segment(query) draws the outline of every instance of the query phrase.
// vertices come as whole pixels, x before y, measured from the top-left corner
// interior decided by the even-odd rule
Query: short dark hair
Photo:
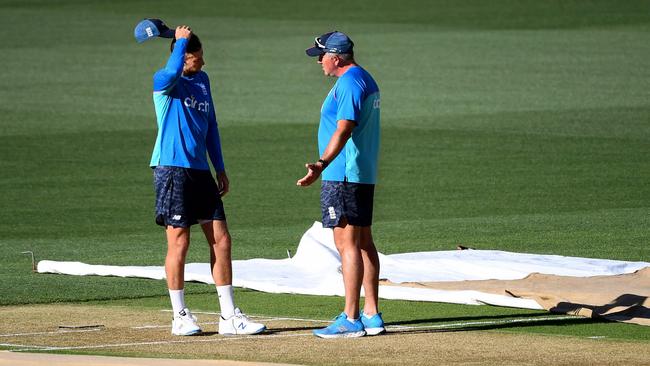
[[[346,53],[329,53],[337,56],[341,59],[345,61],[354,61],[354,53],[351,51],[350,51]]]
[[[193,53],[198,51],[203,48],[200,40],[198,36],[196,34],[192,33],[190,38],[185,52],[188,53]],[[170,52],[173,52],[176,41],[176,38],[173,38],[170,45]]]

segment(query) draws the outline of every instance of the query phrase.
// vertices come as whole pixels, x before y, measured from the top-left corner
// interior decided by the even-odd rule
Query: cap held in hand
[[[155,37],[170,38],[174,38],[175,34],[175,30],[167,27],[163,21],[159,19],[144,19],[137,24],[134,30],[134,36],[137,42],[141,43],[151,38]]]

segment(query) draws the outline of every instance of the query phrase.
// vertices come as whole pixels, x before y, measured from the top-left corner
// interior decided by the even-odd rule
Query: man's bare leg
[[[166,232],[168,247],[165,263],[165,269],[170,298],[174,315],[172,323],[172,334],[177,335],[186,336],[196,334],[201,332],[200,328],[196,323],[195,319],[186,307],[184,300],[184,276],[185,262],[190,243],[190,228],[176,228],[171,226],[167,226]]]
[[[210,251],[210,258],[211,270],[214,281],[217,286],[232,285],[232,279],[231,244],[231,237],[228,230],[226,221],[218,220],[214,220],[203,224],[201,226],[209,245]]]
[[[364,274],[363,263],[360,247],[359,247],[361,232],[361,227],[350,225],[344,220],[339,227],[334,227],[334,241],[341,257],[343,277],[345,290],[345,306],[344,310],[347,316],[355,319],[359,317],[359,301],[360,291]]]
[[[371,226],[361,227],[360,246],[363,263],[363,287],[365,295],[364,306],[363,312],[370,317],[378,313],[378,282],[380,267],[379,258],[372,236]]]
[[[184,273],[185,261],[190,242],[190,228],[178,228],[167,225],[166,234],[168,246],[165,264],[165,269],[168,288],[171,290],[180,290],[184,288]]]
[[[221,315],[218,330],[220,334],[230,335],[243,334],[257,334],[263,332],[266,328],[263,324],[252,322],[235,306],[232,284],[231,237],[225,220],[213,220],[213,221],[201,224],[204,233],[210,247],[211,269],[219,300],[220,310]]]

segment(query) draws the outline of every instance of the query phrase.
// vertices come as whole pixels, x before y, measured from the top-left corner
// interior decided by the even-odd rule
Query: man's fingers
[[[314,171],[310,171],[307,175],[298,181],[298,185],[305,186],[307,186],[311,184],[317,179],[317,175],[312,172]]]
[[[306,186],[310,184],[311,184],[311,176],[314,174],[307,174],[306,176],[297,181],[297,185],[300,186]]]
[[[175,38],[177,39],[184,38],[189,39],[191,35],[191,29],[190,27],[185,25],[181,25],[176,28],[175,33]]]
[[[316,173],[316,165],[311,163],[306,163],[305,166],[306,167],[308,171],[306,175],[301,179],[297,181],[297,185],[300,186],[307,186],[314,182],[318,177],[319,173]]]

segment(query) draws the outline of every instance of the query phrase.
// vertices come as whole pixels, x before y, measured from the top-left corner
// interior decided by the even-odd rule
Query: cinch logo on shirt
[[[190,97],[185,98],[184,103],[185,107],[196,109],[201,112],[206,112],[206,114],[209,110],[210,105],[208,101],[202,102],[198,102],[193,95]]]

